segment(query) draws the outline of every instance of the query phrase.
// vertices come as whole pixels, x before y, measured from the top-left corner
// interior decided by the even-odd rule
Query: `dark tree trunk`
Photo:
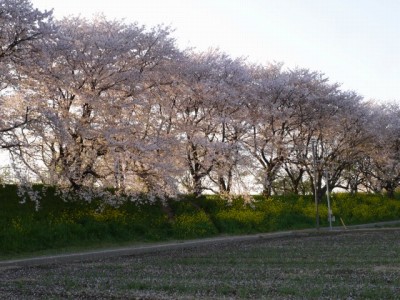
[[[391,199],[394,199],[395,197],[395,187],[393,183],[389,182],[387,182],[384,187],[387,193],[387,197]]]

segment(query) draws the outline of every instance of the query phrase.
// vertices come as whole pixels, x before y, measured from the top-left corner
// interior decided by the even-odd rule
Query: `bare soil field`
[[[289,236],[271,239],[262,237],[250,240],[228,240],[211,243],[139,253],[128,256],[103,258],[90,261],[52,263],[35,266],[0,266],[0,299],[7,299],[333,299],[400,299],[400,228],[387,228],[387,229],[338,232],[310,233],[302,236]]]

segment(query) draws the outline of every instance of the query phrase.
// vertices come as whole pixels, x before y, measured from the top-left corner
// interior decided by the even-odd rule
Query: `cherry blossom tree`
[[[252,128],[245,143],[250,154],[252,154],[260,171],[259,177],[263,188],[263,194],[267,196],[271,195],[273,191],[273,184],[281,172],[284,164],[287,160],[292,147],[292,141],[290,137],[297,134],[298,130],[295,123],[296,119],[294,117],[301,105],[298,104],[308,99],[310,92],[309,88],[316,79],[317,74],[311,73],[306,70],[282,71],[282,64],[273,64],[266,67],[259,67],[255,74],[255,83],[254,88],[255,92],[252,105],[252,112],[249,119]]]
[[[342,187],[355,191],[362,185],[373,191],[386,190],[391,197],[400,183],[399,161],[399,105],[378,106],[367,102],[354,92],[342,90],[338,84],[331,83],[324,74],[300,68],[284,69],[283,64],[252,65],[242,58],[233,58],[217,49],[203,52],[177,50],[169,27],[159,26],[152,28],[107,19],[100,14],[91,20],[73,16],[53,23],[50,12],[41,12],[33,8],[29,0],[1,0],[0,5],[0,147],[9,149],[15,165],[24,166],[29,174],[34,174],[37,181],[86,193],[89,199],[98,191],[111,190],[113,194],[144,194],[163,197],[184,191],[198,195],[207,191],[226,195],[237,191],[250,192],[245,181],[257,182],[265,195],[290,191],[297,194],[316,190],[320,201],[327,188]],[[322,177],[325,171],[329,171],[329,179]]]
[[[371,107],[372,111],[370,122],[373,135],[373,144],[370,145],[368,155],[364,159],[364,163],[359,166],[364,176],[363,183],[370,189],[376,192],[386,191],[389,197],[394,197],[395,189],[400,186],[400,106],[397,104],[385,104],[383,105],[375,105]]]
[[[15,88],[17,88],[19,79],[15,71],[16,65],[28,65],[31,60],[31,55],[37,48],[43,40],[53,33],[54,29],[52,22],[52,11],[41,12],[33,8],[31,2],[27,0],[1,0],[0,5],[0,109],[0,148],[11,148],[17,146],[18,142],[12,139],[14,131],[28,124],[29,120],[29,105],[18,109],[10,103],[15,103],[16,97],[23,97],[27,95],[15,95]]]
[[[243,105],[246,100],[245,93],[246,82],[250,79],[243,59],[233,59],[221,51],[215,49],[201,53],[188,53],[185,60],[181,62],[176,84],[168,97],[173,100],[174,117],[172,122],[183,150],[180,155],[186,170],[180,180],[181,185],[189,192],[199,196],[205,190],[224,193],[230,193],[233,183],[233,177],[237,175],[238,168],[241,158],[240,149],[240,137],[244,131],[239,119],[244,117],[243,112]]]
[[[333,97],[331,105],[326,108],[326,115],[321,124],[317,129],[317,135],[313,135],[316,140],[317,178],[311,181],[317,185],[318,198],[321,199],[327,188],[343,187],[342,183],[342,175],[345,170],[355,165],[358,160],[365,155],[365,149],[372,141],[372,137],[369,131],[365,130],[368,122],[367,113],[364,106],[361,102],[361,98],[356,94],[352,92],[339,92]],[[327,186],[326,178],[323,186],[322,179],[325,172],[329,174],[328,184]],[[309,176],[312,177],[313,173],[309,170]]]
[[[83,186],[102,186],[109,183],[111,178],[117,188],[122,186],[121,179],[127,169],[135,173],[132,178],[140,179],[147,188],[158,181],[150,179],[153,172],[146,162],[156,163],[155,156],[146,159],[149,153],[159,153],[162,138],[158,135],[162,126],[156,122],[156,104],[151,102],[152,93],[156,93],[156,85],[169,84],[168,68],[172,60],[178,58],[179,53],[175,48],[173,40],[169,36],[169,29],[160,27],[148,30],[135,24],[125,24],[118,21],[109,21],[102,16],[97,16],[92,22],[81,18],[65,19],[59,22],[57,35],[52,39],[44,43],[33,66],[19,68],[20,73],[25,75],[19,84],[35,101],[32,107],[38,120],[31,132],[22,137],[27,140],[33,139],[37,142],[28,149],[19,148],[17,153],[21,160],[29,166],[35,161],[41,161],[42,168],[30,168],[41,174],[41,169],[52,176],[47,179],[38,174],[44,181],[54,184],[66,184],[78,191]]]
[[[371,142],[369,131],[365,130],[368,120],[366,107],[362,102],[362,98],[352,91],[341,91],[338,84],[330,84],[323,74],[307,72],[303,70],[309,80],[296,86],[297,92],[302,89],[300,96],[294,104],[292,118],[292,129],[289,133],[289,143],[290,147],[284,169],[294,193],[299,193],[299,185],[304,185],[304,179],[309,181],[312,191],[317,190],[318,198],[321,199],[327,188],[327,183],[323,173],[329,172],[329,188],[343,187],[341,182],[343,171],[351,167],[358,159],[364,155],[365,146]],[[313,143],[315,147],[313,152]],[[313,172],[316,167],[316,173]]]

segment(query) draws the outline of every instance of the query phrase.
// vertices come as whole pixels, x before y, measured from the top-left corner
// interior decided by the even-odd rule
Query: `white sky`
[[[400,101],[400,0],[157,0],[85,0],[31,0],[34,6],[42,10],[54,8],[54,13],[57,19],[69,15],[79,15],[90,18],[94,13],[102,12],[109,18],[124,19],[128,22],[135,22],[150,27],[163,23],[176,29],[174,35],[180,48],[193,47],[199,50],[205,50],[210,47],[217,47],[233,56],[246,56],[250,61],[264,63],[271,61],[283,61],[288,68],[298,66],[324,72],[332,81],[342,83],[344,89],[355,90],[366,98],[384,101]]]
[[[333,81],[342,83],[344,89],[355,90],[366,98],[384,101],[400,101],[400,0],[394,0],[168,0],[99,0],[95,1],[83,0],[31,0],[34,6],[42,10],[54,8],[54,15],[58,18],[69,15],[79,15],[90,18],[95,13],[102,12],[109,18],[124,19],[128,22],[135,22],[150,27],[160,24],[170,25],[175,30],[174,35],[180,48],[193,47],[199,50],[205,50],[210,47],[217,47],[233,56],[246,56],[250,61],[264,63],[271,61],[284,62],[287,67],[300,66],[323,72]]]

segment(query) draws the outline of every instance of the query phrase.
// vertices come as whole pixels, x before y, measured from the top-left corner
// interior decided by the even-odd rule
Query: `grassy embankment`
[[[0,258],[49,250],[68,251],[79,249],[120,245],[128,243],[136,243],[177,239],[189,239],[206,237],[224,234],[243,234],[295,229],[310,228],[315,227],[315,206],[311,196],[282,196],[266,199],[259,197],[251,204],[245,204],[242,199],[236,199],[232,203],[215,196],[196,198],[187,197],[177,201],[169,201],[169,210],[165,209],[161,203],[149,204],[138,204],[127,202],[118,207],[103,206],[99,209],[100,200],[89,203],[83,201],[65,202],[55,196],[51,188],[42,198],[39,211],[35,211],[34,202],[20,204],[15,185],[0,188]],[[340,226],[339,218],[343,219],[347,225],[400,219],[400,199],[390,200],[380,195],[360,194],[353,196],[346,194],[333,194],[332,199],[333,213],[336,217],[336,226]],[[326,202],[320,204],[321,226],[328,226]]]

